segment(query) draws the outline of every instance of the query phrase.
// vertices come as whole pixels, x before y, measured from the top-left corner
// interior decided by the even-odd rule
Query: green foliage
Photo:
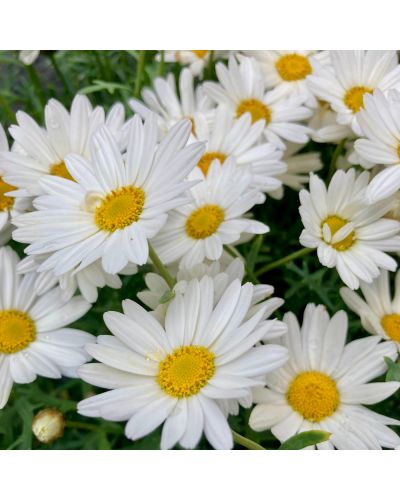
[[[330,433],[318,430],[310,430],[312,431],[303,432],[296,435],[290,438],[282,444],[279,448],[279,450],[298,450],[321,443],[328,440],[331,434]]]

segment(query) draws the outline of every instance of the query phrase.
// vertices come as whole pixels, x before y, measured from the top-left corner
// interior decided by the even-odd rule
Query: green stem
[[[160,61],[158,69],[158,74],[159,76],[163,76],[164,75],[165,67],[165,52],[166,51],[162,50],[160,52]]]
[[[134,96],[139,99],[142,83],[142,79],[143,81],[145,66],[146,52],[147,51],[143,50],[139,52],[139,59],[138,61],[134,92]]]
[[[346,139],[344,139],[339,143],[338,143],[332,156],[329,168],[328,176],[328,180],[330,180],[333,176],[336,171],[337,161],[339,157],[343,151],[346,141]]]
[[[256,272],[256,276],[259,276],[271,270],[281,266],[294,260],[300,257],[302,257],[312,252],[315,249],[309,248],[302,248],[302,249],[292,253],[287,256],[277,260],[262,267]]]
[[[170,288],[172,290],[176,283],[176,281],[171,275],[158,256],[151,244],[149,242],[149,256],[152,262],[154,267],[165,280]]]
[[[58,63],[54,53],[51,53],[49,56],[50,59],[53,67],[56,73],[66,92],[70,98],[73,96],[73,92],[60,67]]]
[[[214,50],[211,50],[208,62],[207,71],[207,75],[209,79],[212,79],[214,66]]]
[[[35,91],[35,93],[38,98],[41,105],[41,106],[45,106],[46,102],[46,98],[43,92],[38,75],[33,65],[27,65],[25,67]]]
[[[254,273],[249,267],[246,262],[238,251],[233,247],[229,245],[225,245],[225,247],[224,247],[228,254],[235,258],[240,258],[243,262],[244,260],[245,270],[247,275],[252,283],[257,284],[261,283],[260,282]]]
[[[233,438],[235,443],[240,445],[250,450],[266,450],[266,449],[257,443],[251,440],[232,430],[232,432]]]
[[[8,102],[9,101],[0,94],[0,107],[7,117],[7,119],[10,123],[14,123],[15,121],[15,114]]]

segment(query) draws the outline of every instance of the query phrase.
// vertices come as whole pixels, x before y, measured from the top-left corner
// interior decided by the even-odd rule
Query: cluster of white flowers
[[[137,440],[163,424],[160,448],[196,448],[203,433],[213,448],[232,449],[234,440],[227,417],[255,404],[248,424],[256,431],[270,430],[281,443],[302,431],[319,430],[330,432],[330,439],[311,447],[322,449],[376,449],[400,447],[400,436],[387,426],[400,424],[363,406],[386,400],[400,387],[400,382],[370,382],[388,370],[384,358],[397,359],[400,342],[400,278],[396,277],[396,296],[390,301],[390,272],[396,271],[397,261],[388,252],[400,252],[399,192],[400,184],[400,65],[395,51],[166,51],[162,60],[182,65],[177,83],[173,74],[153,79],[152,88],[143,88],[141,98],[128,101],[135,115],[126,119],[124,107],[117,102],[107,113],[101,106],[93,108],[87,96],[76,95],[69,110],[52,98],[44,108],[44,124],[39,124],[21,110],[8,132],[14,141],[10,149],[4,130],[0,127],[0,383],[0,409],[6,405],[13,383],[31,383],[38,375],[46,377],[76,376],[106,391],[79,402],[78,412],[85,416],[127,422],[125,432],[128,439]],[[346,344],[347,314],[340,310],[330,319],[323,305],[306,304],[302,327],[292,312],[286,313],[282,321],[270,318],[283,303],[270,285],[245,282],[245,265],[235,246],[269,230],[268,226],[254,218],[253,207],[284,196],[284,186],[300,191],[301,245],[316,250],[321,264],[336,270],[346,286],[339,291],[347,306],[358,314],[366,331],[375,334]],[[83,316],[97,300],[99,287],[122,287],[120,275],[137,273],[143,264],[152,264],[155,272],[146,274],[147,289],[122,302],[123,313],[106,311],[103,318],[112,335],[95,336],[66,326]],[[323,167],[319,153],[301,150],[311,141],[337,144],[327,182],[314,173]],[[22,261],[7,244],[10,239],[26,245]],[[215,69],[217,81],[206,81],[209,66]],[[354,290],[361,287],[365,302]]]

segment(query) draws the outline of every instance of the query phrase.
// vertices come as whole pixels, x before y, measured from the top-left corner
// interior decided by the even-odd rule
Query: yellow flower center
[[[76,182],[69,172],[64,162],[62,160],[60,163],[52,165],[50,169],[50,174],[56,176],[60,177]]]
[[[383,328],[389,337],[396,342],[400,342],[400,314],[391,314],[383,316],[381,320],[381,324]]]
[[[335,412],[340,402],[339,393],[335,381],[328,376],[318,371],[308,371],[300,374],[292,381],[287,392],[286,397],[288,402],[296,412],[300,413],[306,420],[313,422],[318,422],[331,415]]]
[[[9,197],[4,195],[9,192],[17,189],[17,188],[7,183],[0,176],[0,211],[6,211],[10,210],[13,206],[14,202],[14,198]]]
[[[208,382],[215,372],[214,355],[204,347],[200,346],[184,346],[176,349],[163,360],[159,365],[159,372],[156,380],[164,392],[173,397],[178,398],[183,398],[192,396],[198,393]]]
[[[191,52],[195,54],[198,58],[202,59],[205,58],[209,51],[210,50],[192,50]]]
[[[275,65],[278,72],[281,78],[286,81],[294,81],[303,79],[312,72],[312,68],[310,63],[307,57],[293,53],[294,54],[288,54],[281,57],[276,61]]]
[[[145,192],[140,188],[131,186],[127,186],[114,190],[105,197],[95,211],[95,222],[100,229],[111,232],[127,227],[138,220],[143,210],[145,199]]]
[[[7,354],[13,354],[27,347],[36,337],[36,329],[34,321],[26,313],[16,310],[11,309],[0,311],[0,353]]]
[[[357,113],[363,106],[363,99],[365,93],[372,93],[373,89],[363,86],[356,86],[349,89],[346,93],[344,97],[344,103],[353,113]]]
[[[215,233],[220,225],[223,221],[225,215],[223,209],[216,205],[204,205],[191,213],[188,218],[185,225],[188,236],[195,239],[204,239]]]
[[[334,215],[328,217],[322,222],[321,226],[321,230],[324,224],[328,225],[330,229],[332,237],[334,236],[337,231],[338,231],[348,223],[344,218]],[[355,232],[353,231],[339,242],[332,244],[331,242],[330,244],[335,250],[340,251],[344,251],[350,248],[353,244],[355,240]]]
[[[220,161],[221,165],[223,164],[226,158],[226,155],[222,153],[218,152],[206,152],[200,159],[198,163],[198,166],[202,171],[205,176],[207,175],[211,162],[216,159]]]
[[[252,123],[254,123],[261,119],[265,120],[266,124],[270,123],[272,114],[268,106],[262,102],[256,99],[245,99],[240,102],[237,108],[236,113],[236,117],[238,118],[247,112],[251,114]]]

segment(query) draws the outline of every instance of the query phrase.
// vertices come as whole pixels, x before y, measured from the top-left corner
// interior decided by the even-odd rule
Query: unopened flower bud
[[[35,415],[32,422],[32,431],[35,436],[41,443],[48,444],[53,442],[58,439],[63,435],[65,422],[63,414],[59,410],[52,408],[45,408]]]

